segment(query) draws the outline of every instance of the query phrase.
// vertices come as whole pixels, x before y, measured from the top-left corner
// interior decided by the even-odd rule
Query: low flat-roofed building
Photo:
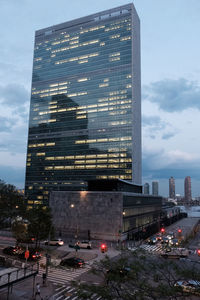
[[[133,184],[122,180],[112,180],[110,181],[104,180],[88,182],[88,191],[52,191],[50,195],[50,200],[49,204],[52,209],[53,219],[53,223],[57,232],[61,232],[65,236],[80,238],[87,238],[116,241],[125,239],[129,236],[140,231],[157,222],[160,216],[162,208],[162,197],[142,194],[142,186]]]

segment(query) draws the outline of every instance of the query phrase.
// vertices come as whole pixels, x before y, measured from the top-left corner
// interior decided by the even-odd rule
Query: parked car
[[[61,246],[64,245],[64,241],[61,239],[56,239],[52,240],[43,242],[45,243],[45,245],[57,246]]]
[[[81,248],[88,249],[92,249],[92,245],[90,241],[79,241],[75,244],[77,245]]]
[[[176,287],[181,287],[184,292],[186,292],[191,293],[196,295],[200,295],[200,282],[198,281],[193,280],[189,280],[187,281],[177,281],[175,284]]]
[[[154,236],[152,237],[151,237],[147,240],[148,244],[152,244],[150,245],[155,244],[158,242],[158,241],[156,237]]]
[[[67,258],[62,260],[60,263],[61,266],[65,266],[77,268],[83,267],[85,263],[84,260],[76,257],[70,257],[72,258]]]
[[[12,255],[16,255],[22,252],[23,250],[21,247],[17,246],[13,247],[15,246],[10,246],[3,249],[3,251],[4,254]]]

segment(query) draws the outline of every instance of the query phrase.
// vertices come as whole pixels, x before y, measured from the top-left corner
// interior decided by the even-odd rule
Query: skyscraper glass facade
[[[107,11],[37,31],[35,37],[35,41],[30,112],[26,175],[26,194],[28,203],[30,207],[35,204],[48,204],[48,195],[51,190],[82,190],[87,189],[87,180],[100,179],[121,179],[133,181],[140,184],[141,172],[140,110],[140,69],[139,20],[132,4]]]

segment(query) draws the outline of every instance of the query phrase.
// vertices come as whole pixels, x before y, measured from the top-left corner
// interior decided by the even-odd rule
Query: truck
[[[169,252],[169,250],[166,251],[165,249],[161,254],[161,256],[165,258],[176,258],[174,259],[184,258],[188,257],[189,253],[189,250],[185,248],[171,248]]]

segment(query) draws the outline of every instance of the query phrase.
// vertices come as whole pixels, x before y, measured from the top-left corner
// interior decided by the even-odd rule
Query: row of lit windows
[[[64,156],[46,157],[45,160],[59,160],[80,159],[92,159],[101,158],[101,159],[114,157],[126,157],[127,155],[127,153],[111,153],[107,154],[99,154],[81,155],[76,155]],[[36,153],[36,156],[44,156],[47,154],[44,152],[40,152]],[[31,154],[28,154],[28,156],[31,156]],[[114,150],[115,152],[115,149]]]
[[[45,93],[54,91],[58,91],[69,88],[68,87],[68,85],[72,82],[68,81],[70,82],[66,82],[51,84],[48,86],[50,87],[48,90],[48,88],[40,90],[36,90],[36,87],[32,88],[32,95],[42,94]],[[85,77],[84,78],[80,78],[76,81],[79,82],[84,82],[89,80],[92,78]],[[113,54],[109,56],[111,57],[114,57],[120,55],[120,54],[115,53],[117,54]],[[109,80],[109,78],[106,78],[102,81],[104,82],[108,82]],[[127,78],[131,78],[131,74],[129,74],[125,77]]]
[[[55,41],[51,43],[52,46],[57,45],[64,43],[69,42],[70,45],[73,45],[79,43],[79,36],[75,36],[71,38],[67,38],[69,37],[63,39],[63,38],[58,41]],[[116,29],[117,29],[117,28],[112,27],[110,28],[106,28],[105,31],[106,32]],[[91,31],[90,29],[86,29],[86,30],[80,32],[80,34],[84,33],[85,32]],[[127,31],[131,30],[131,27],[127,27],[126,29]],[[46,49],[47,51],[51,50],[51,47],[47,47]],[[85,43],[81,43],[81,45],[85,46]],[[120,37],[120,34],[117,34],[117,37]],[[118,25],[118,29],[121,27],[123,27],[123,26],[119,26]],[[37,50],[40,48],[36,47],[35,50]],[[44,42],[47,43],[47,41]],[[112,36],[111,37],[112,39]]]
[[[48,89],[36,91],[32,92],[32,95],[35,95],[40,94],[40,98],[55,95],[66,94],[66,96],[71,97],[73,97],[82,95],[86,95],[89,93],[86,91],[82,91],[78,93],[69,93],[69,91],[67,91],[67,87],[60,89],[59,90],[59,91],[53,92],[57,89],[48,90]],[[103,82],[105,83],[99,84],[99,86],[100,88],[109,86],[109,83],[107,82]],[[131,84],[128,84],[124,87],[128,88],[131,88]],[[94,91],[90,89],[90,92]],[[60,91],[61,89],[63,91]],[[126,90],[125,90],[126,92],[128,91]]]
[[[97,104],[74,107],[66,108],[55,109],[57,106],[54,106],[48,107],[50,110],[41,112],[38,113],[40,116],[43,115],[55,113],[71,111],[75,111],[76,109],[76,114],[90,113],[100,111],[102,111],[98,109],[92,110],[88,108],[93,108],[107,106],[115,106],[113,107],[114,108],[110,107],[109,110],[117,109],[130,108],[131,106],[126,104],[133,102],[130,100],[124,100],[122,101],[114,101],[109,103],[107,102]],[[107,99],[111,100],[110,101],[114,99],[112,98],[117,98],[117,97],[110,97],[111,98],[107,98]],[[85,110],[83,112],[83,109],[88,109],[87,111]],[[114,107],[117,105],[122,105],[120,106]],[[122,98],[123,97],[119,97],[118,98]],[[104,98],[104,102],[105,100],[106,98]],[[54,109],[53,111],[50,109]]]
[[[55,146],[55,142],[50,142],[46,143],[43,143],[31,144],[30,143],[28,147],[30,148],[39,147],[51,146]]]
[[[66,90],[62,90],[64,91],[57,92],[53,92],[40,95],[40,99],[41,98],[49,96],[52,96],[62,94],[66,94],[67,97],[73,97],[86,95],[89,93],[86,91],[84,91],[76,93],[68,93],[68,91]],[[131,86],[130,84],[125,87],[129,88],[131,87]],[[123,90],[125,91],[126,94],[127,92],[127,90]],[[122,93],[123,92],[119,93],[122,94]],[[113,92],[109,93],[110,94]]]
[[[100,112],[109,111],[108,115],[119,115],[126,114],[129,112],[126,110],[118,110],[120,108],[116,107],[112,107],[108,108],[103,108],[99,109],[89,110],[86,112],[83,111],[82,113],[80,110],[79,114],[76,115],[76,119],[86,119],[88,118],[88,114],[86,113],[95,113]],[[34,117],[32,123],[33,124],[50,123],[54,123],[58,121],[61,121],[61,119],[42,119],[42,121],[40,117]],[[110,126],[122,125],[129,124],[129,122],[127,121],[112,121],[114,122],[109,122]],[[131,108],[131,106],[126,106],[126,108]],[[116,110],[118,111],[114,112],[112,111]],[[38,122],[35,122],[36,121]]]
[[[57,49],[51,51],[51,54],[53,54],[61,52],[68,51],[68,50],[89,45],[94,44],[100,43],[100,46],[105,46],[106,43],[104,42],[100,42],[100,40],[98,39],[94,40],[93,40],[85,42],[79,43],[72,45],[64,47]],[[120,39],[120,41],[124,41],[131,40],[131,36],[124,36],[120,38],[120,35],[121,34],[118,34],[110,36],[110,40],[111,39],[121,38]],[[55,57],[54,55],[51,57]],[[61,42],[63,42],[62,40]]]
[[[103,109],[98,109],[98,113],[99,112],[109,111],[107,115],[113,116],[122,115],[130,114],[130,110],[120,110],[114,111],[113,112],[114,108],[101,108]],[[32,126],[36,124],[51,123],[60,122],[63,120],[61,119],[42,119],[41,121],[39,117],[34,117],[32,123],[31,121]],[[76,118],[77,120],[84,119],[88,119],[88,115],[87,114],[83,114],[81,115],[77,115]],[[93,122],[97,120],[93,118],[92,120],[90,117],[90,121]],[[114,126],[118,125],[116,124],[118,123],[113,123]],[[121,123],[124,124],[129,124],[127,123]],[[109,123],[111,125],[112,125],[110,121]]]
[[[64,91],[57,92],[53,92],[41,95],[40,94],[40,98],[46,97],[49,96],[53,96],[62,94],[66,94],[67,97],[73,97],[87,95],[87,91],[84,91],[76,93],[71,93],[71,94],[69,93],[67,94],[68,91],[66,90],[62,90]]]
[[[50,166],[43,168],[46,170],[64,170],[81,169],[96,169],[113,168],[117,169],[122,168],[126,168],[126,164],[103,164],[99,165],[93,164],[95,165],[76,165],[58,166]]]
[[[78,45],[74,45],[66,47],[64,47],[54,50],[51,51],[51,53],[56,53],[61,52],[75,48],[89,45],[98,43],[99,41],[99,39],[94,39],[96,40],[92,40],[87,42],[79,43]],[[63,42],[62,40],[61,42]]]
[[[54,63],[57,64],[61,64],[69,62],[83,60],[83,59],[87,59],[89,58],[98,56],[100,54],[97,52],[95,53],[85,54],[85,55],[74,57],[67,59],[61,60]]]
[[[62,52],[70,50],[70,48],[78,48],[80,44],[75,45],[71,46],[65,47],[67,46],[53,50],[52,51],[50,57],[53,58],[58,54],[62,55]],[[44,60],[49,59],[49,55],[43,52],[41,54],[41,52],[37,54],[40,55],[40,58],[39,56],[35,58],[35,62],[42,63],[41,61]],[[89,50],[98,51],[100,50],[99,46],[100,46],[101,47],[106,45],[106,42],[99,42],[99,45],[98,44],[99,39],[98,41],[97,39],[95,43],[92,43],[97,45],[93,45],[93,49]],[[108,41],[110,42],[107,42],[109,49],[110,52],[115,51],[116,51],[116,43],[112,43],[112,40]],[[126,45],[120,44],[122,45],[117,45],[120,46],[121,52],[123,55],[127,55],[125,54],[128,50]],[[102,48],[101,51],[101,56],[105,56],[105,57],[109,54],[107,53],[108,49],[106,47],[105,52]],[[120,38],[121,42],[123,39],[124,41],[129,40],[132,38],[129,36],[125,36]],[[79,53],[80,54],[82,54],[82,49],[79,49],[75,51]],[[68,54],[71,55],[71,52]],[[35,55],[37,55],[36,53]],[[42,58],[41,56],[42,55]]]
[[[82,155],[60,156],[46,157],[45,160],[61,160],[68,159],[66,160],[73,159],[92,159],[101,158],[101,159],[113,157],[125,157],[128,155],[125,153],[111,153],[107,154],[98,154],[86,155]],[[40,152],[36,153],[36,156],[44,156],[47,154],[44,152]],[[129,162],[129,159],[125,158],[127,159],[123,160]]]
[[[120,179],[118,178],[123,179],[128,179],[126,180],[131,179],[132,179],[132,176],[130,175],[112,175],[110,176],[103,175],[99,176],[96,176],[97,179]]]
[[[100,98],[99,97],[98,102],[101,102],[97,104],[92,104],[81,106],[65,108],[61,108],[55,111],[50,110],[53,109],[57,108],[57,105],[54,105],[48,106],[49,111],[41,111],[39,112],[39,104],[37,103],[34,104],[33,107],[37,107],[32,110],[34,111],[38,111],[39,115],[48,114],[58,112],[72,111],[76,110],[80,110],[84,109],[100,107],[110,105],[108,106],[114,105],[118,105],[132,103],[132,100],[126,100],[110,102],[110,103],[104,101],[109,101],[121,99],[126,99],[127,97],[127,95],[122,95],[124,96],[120,96],[108,97]],[[55,103],[57,104],[57,100]],[[105,103],[100,103],[103,102]]]
[[[109,142],[124,141],[128,141],[132,140],[132,137],[128,136],[127,137],[123,137],[107,138],[95,139],[81,140],[77,140],[76,139],[75,144],[85,144],[90,143],[105,142]]]

